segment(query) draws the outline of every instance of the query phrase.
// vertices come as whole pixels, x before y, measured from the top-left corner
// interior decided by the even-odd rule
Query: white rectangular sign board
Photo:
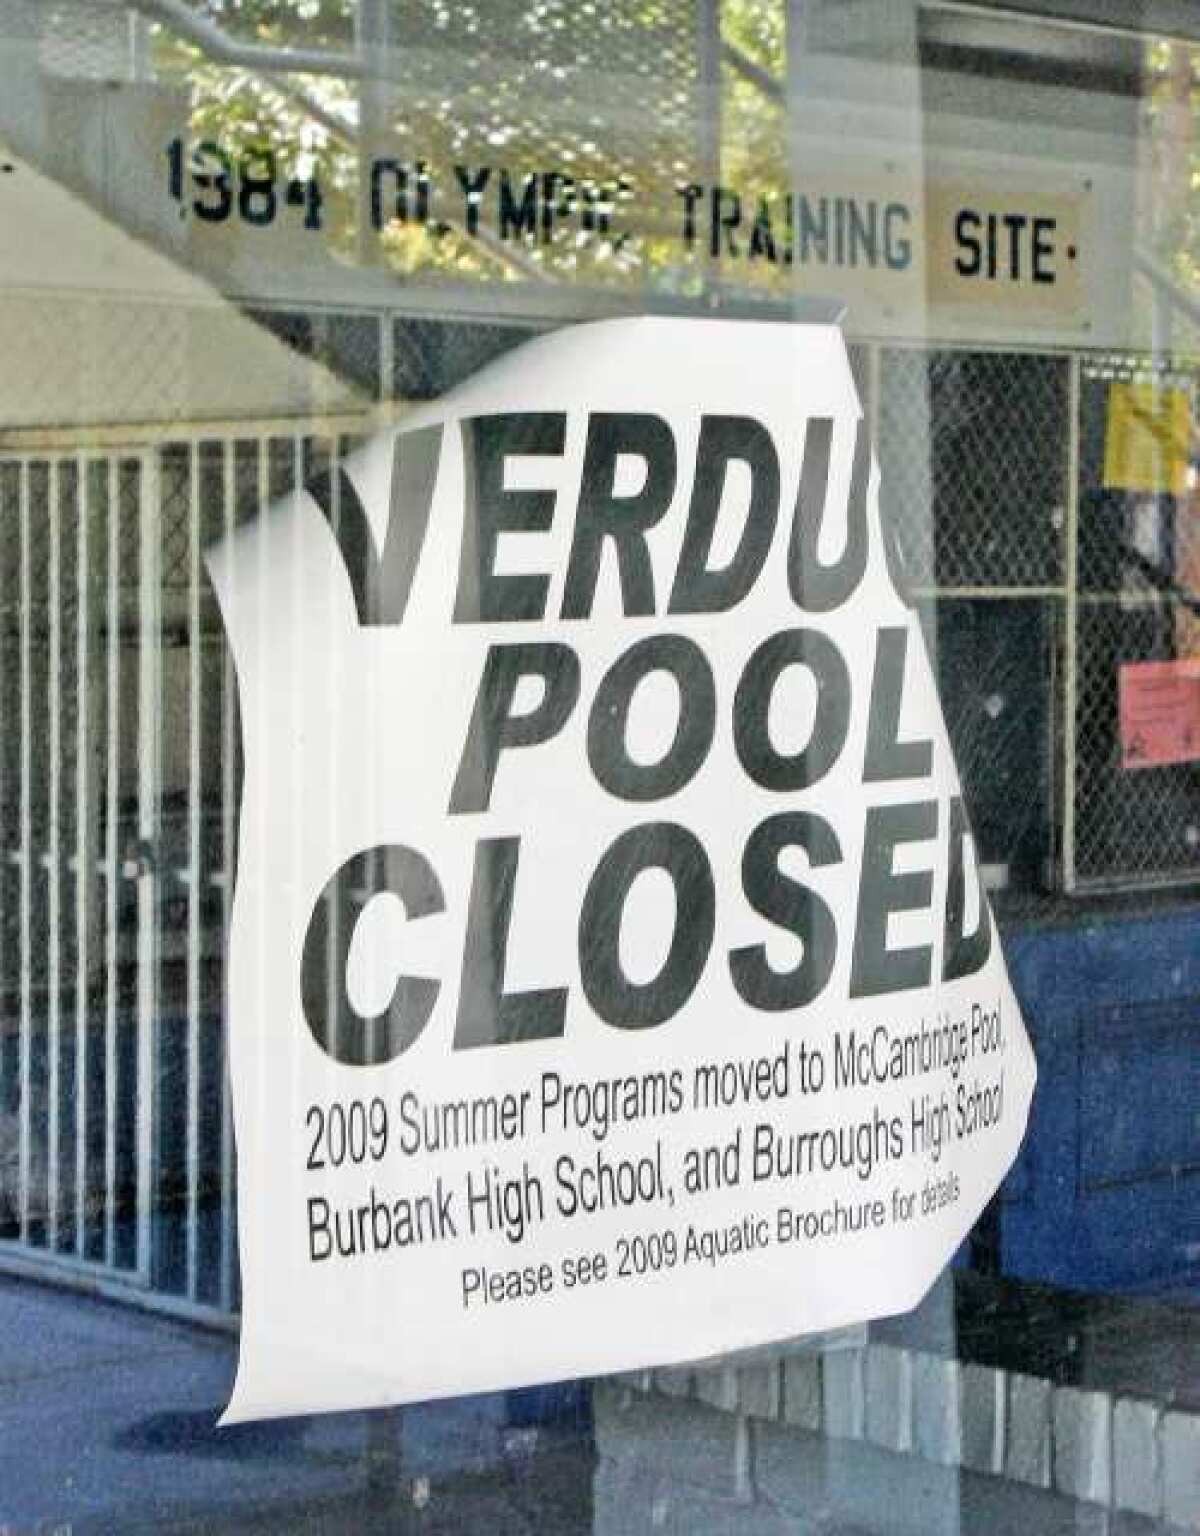
[[[995,1191],[1021,1144],[1035,1067],[979,876],[932,672],[878,503],[878,476],[840,332],[830,327],[648,318],[578,326],[529,343],[385,434],[210,552],[209,563],[236,664],[245,760],[228,989],[243,1298],[240,1368],[227,1420],[380,1405],[679,1361],[907,1309],[919,1300]]]

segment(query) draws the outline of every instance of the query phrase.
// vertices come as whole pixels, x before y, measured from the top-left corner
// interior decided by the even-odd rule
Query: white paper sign
[[[979,879],[949,745],[917,621],[896,590],[878,512],[877,477],[841,334],[829,327],[649,319],[579,326],[527,344],[243,528],[209,557],[238,673],[245,769],[230,953],[230,1024],[243,1298],[240,1369],[227,1420],[369,1406],[679,1361],[902,1310],[916,1303],[974,1222],[1017,1153],[1036,1071]]]

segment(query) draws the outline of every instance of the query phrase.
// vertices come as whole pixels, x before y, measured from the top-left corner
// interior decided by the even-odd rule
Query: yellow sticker
[[[1103,477],[1105,488],[1152,493],[1165,492],[1180,496],[1186,491],[1191,429],[1190,397],[1187,390],[1148,382],[1113,382],[1109,390]]]

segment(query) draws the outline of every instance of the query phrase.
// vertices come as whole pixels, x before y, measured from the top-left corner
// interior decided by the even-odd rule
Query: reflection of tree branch
[[[186,0],[128,0],[131,8],[159,21],[198,47],[213,61],[263,74],[289,74],[330,75],[345,79],[362,79],[368,72],[365,60],[357,54],[244,43],[232,37],[212,21],[196,13]]]
[[[202,50],[213,61],[263,74],[293,74],[328,75],[343,79],[398,78],[398,70],[356,53],[247,43],[233,37],[208,18],[200,15],[184,0],[129,0],[131,8],[158,20]],[[783,82],[734,44],[722,42],[721,59],[774,103],[781,104],[786,100]]]
[[[762,94],[777,105],[782,105],[785,100],[785,91],[782,82],[768,70],[757,63],[740,49],[728,43],[723,43],[721,48],[722,60],[750,83],[757,87]]]
[[[327,131],[330,136],[351,150],[358,150],[359,138],[356,129],[327,108],[310,92],[300,87],[273,80],[269,87],[286,98]],[[442,221],[456,233],[484,250],[498,261],[524,276],[546,281],[555,281],[553,274],[518,251],[509,248],[495,236],[481,226],[472,234],[468,234],[463,224],[450,216]]]
[[[195,13],[183,0],[130,0],[133,7],[159,21],[200,48],[212,62],[260,75],[321,74],[347,79],[363,79],[368,73],[363,60],[355,54],[297,50],[238,42],[213,23]],[[322,103],[311,91],[283,80],[271,79],[269,87],[293,103],[346,147],[356,151],[360,140],[357,131]],[[552,273],[481,228],[469,235],[461,221],[446,217],[443,222],[454,232],[486,251],[490,256],[517,273],[543,282],[555,280]]]
[[[353,126],[332,111],[313,94],[299,86],[273,80],[263,85],[266,91],[274,93],[290,102],[314,122],[324,128],[330,137],[352,150],[357,147],[357,135]]]
[[[1120,540],[1117,545],[1122,554],[1129,559],[1150,584],[1161,594],[1172,598],[1195,614],[1200,615],[1200,595],[1177,583],[1164,567],[1144,554],[1128,541]]]
[[[292,103],[345,147],[355,151],[361,142],[357,130],[333,112],[318,97],[291,78],[299,75],[322,76],[345,81],[402,80],[398,63],[386,50],[373,55],[329,49],[308,49],[246,41],[231,35],[214,20],[197,12],[187,0],[128,0],[129,6],[196,47],[212,63],[256,75],[281,96]],[[448,227],[512,271],[547,283],[557,280],[553,272],[481,227],[469,235],[462,220],[444,219]],[[780,78],[735,44],[721,40],[720,60],[754,87],[771,104],[782,107],[787,97]]]
[[[1153,287],[1165,297],[1170,307],[1183,313],[1189,322],[1200,325],[1200,303],[1180,285],[1167,269],[1163,267],[1149,251],[1136,247],[1133,254],[1135,267],[1148,279]]]

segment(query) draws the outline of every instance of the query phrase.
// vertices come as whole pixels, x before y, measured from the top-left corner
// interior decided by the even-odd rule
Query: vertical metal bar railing
[[[140,468],[138,590],[138,824],[137,963],[136,1268],[140,1281],[150,1283],[152,1275],[153,1202],[156,1182],[157,1093],[156,1089],[159,926],[159,877],[157,869],[161,807],[161,481],[157,456],[148,455]]]
[[[198,1297],[200,1112],[201,911],[201,706],[200,549],[201,517],[200,442],[189,444],[188,503],[188,690],[187,881],[186,991],[187,1003],[186,1110],[186,1294],[191,1301]]]
[[[88,1185],[88,1107],[90,949],[94,863],[92,851],[92,797],[90,743],[90,697],[91,621],[89,597],[90,578],[90,522],[89,463],[81,453],[76,466],[76,692],[75,793],[75,915],[76,963],[75,1002],[75,1252],[82,1258],[86,1252]]]
[[[62,887],[61,806],[62,783],[62,586],[61,463],[56,457],[49,461],[46,510],[49,536],[48,573],[49,668],[48,689],[49,698],[48,769],[49,789],[48,846],[42,860],[48,879],[47,991],[48,995],[47,1047],[48,1059],[47,1154],[47,1202],[46,1247],[52,1251],[58,1247],[60,1211],[61,1061],[62,985]]]
[[[20,1232],[21,1243],[28,1243],[31,1235],[32,1137],[32,887],[33,865],[32,832],[32,631],[31,472],[29,461],[23,458],[19,466],[20,600],[20,877],[20,1025],[19,1069],[20,1087],[19,1126]]]
[[[722,42],[721,0],[698,0],[695,23],[697,94],[700,108],[696,121],[696,153],[703,198],[716,196],[721,182],[723,158],[722,151],[722,117],[723,103],[721,50]],[[704,288],[711,295],[719,293],[721,264],[711,244],[704,248],[703,257]],[[715,206],[712,210],[712,229],[716,228]]]
[[[257,579],[265,584],[268,544],[266,537],[266,513],[270,500],[270,439],[261,436],[255,443],[254,555]],[[256,918],[256,1006],[260,1017],[266,1017],[269,1004],[267,973],[263,957],[266,952],[267,918],[263,888],[260,882]],[[255,732],[262,738],[262,694],[256,701],[259,712]],[[270,622],[261,607],[256,617],[261,634]]]
[[[1076,889],[1076,821],[1078,650],[1078,555],[1079,543],[1081,358],[1073,353],[1069,361],[1068,416],[1068,464],[1065,555],[1065,643],[1063,745],[1062,870],[1063,887],[1068,893]]]
[[[12,1173],[12,1096],[14,1085],[19,1093],[19,995],[17,1001],[18,1030],[13,1034],[12,983],[19,980],[19,946],[15,967],[12,940],[19,930],[20,851],[19,847],[20,743],[16,742],[16,758],[4,754],[2,811],[5,867],[2,938],[4,1014],[3,1085],[9,1179]],[[0,513],[3,517],[8,555],[3,562],[3,591],[0,601],[3,654],[3,716],[9,729],[8,742],[14,742],[13,724],[19,717],[19,639],[14,646],[13,622],[19,623],[19,468],[9,462],[0,472]],[[19,1193],[10,1188],[4,1191],[6,1226],[19,1211]],[[16,1151],[19,1161],[19,1129]]]
[[[121,876],[118,834],[120,759],[120,701],[121,590],[120,577],[121,492],[119,460],[114,455],[106,465],[107,554],[105,573],[105,838],[103,856],[104,896],[104,1043],[105,1125],[104,1148],[105,1189],[103,1262],[111,1268],[116,1264],[118,1065],[117,1038],[118,1014],[118,893]]]
[[[236,1307],[236,1186],[227,1039],[219,1031],[219,1119],[212,1131],[215,1245],[208,1247],[207,1214],[209,1039],[205,1017],[208,892],[218,890],[226,933],[232,914],[238,819],[237,679],[223,645],[220,704],[205,691],[218,685],[205,656],[204,532],[230,535],[247,515],[262,514],[282,482],[303,486],[312,438],[303,432],[265,432],[213,439],[221,459],[210,466],[199,435],[186,446],[186,596],[181,627],[190,648],[182,670],[166,672],[163,509],[168,459],[162,446],[11,454],[18,539],[15,563],[20,742],[15,751],[19,846],[11,851],[18,903],[20,1243],[122,1280],[175,1292],[195,1307]],[[180,1152],[175,1151],[161,1074],[172,1067],[162,1020],[176,955],[164,949],[163,881],[171,875],[187,885],[185,945],[179,952],[183,1047]],[[168,679],[177,679],[187,738],[179,789],[186,822],[186,854],[165,870],[163,732]],[[166,1257],[161,1197],[176,1179],[182,1191],[179,1272]],[[208,803],[219,820],[221,858],[206,847],[205,828]],[[327,447],[335,484],[349,442],[333,433]]]
[[[221,891],[223,936],[230,932],[235,869],[236,766],[235,761],[236,733],[236,686],[232,656],[223,643],[222,656],[221,773]],[[227,1018],[221,1017],[220,1126],[220,1225],[218,1299],[223,1310],[234,1307],[234,1171],[232,1115]],[[227,439],[222,445],[222,534],[228,539],[236,525],[236,486],[235,443]],[[223,1005],[227,997],[227,969],[223,978]]]

